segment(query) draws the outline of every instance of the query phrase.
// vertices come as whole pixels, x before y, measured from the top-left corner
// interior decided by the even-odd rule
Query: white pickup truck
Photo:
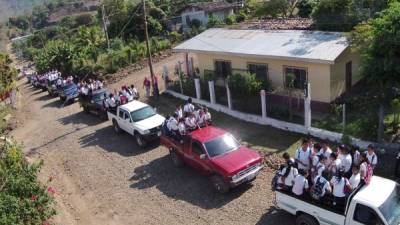
[[[296,216],[296,225],[356,225],[398,225],[400,222],[400,191],[399,186],[396,182],[383,178],[377,176],[373,176],[369,185],[364,185],[359,187],[352,192],[347,201],[345,209],[340,211],[335,211],[332,207],[311,201],[307,201],[297,198],[290,194],[282,191],[276,191],[276,201],[279,208]]]
[[[152,140],[157,139],[161,136],[161,126],[165,119],[164,117],[156,113],[156,111],[150,106],[146,104],[139,101],[134,100],[126,104],[118,106],[115,112],[109,111],[107,112],[108,118],[112,123],[115,131],[119,134],[122,130],[134,136],[136,142],[138,146],[143,148],[146,147],[148,142]]]

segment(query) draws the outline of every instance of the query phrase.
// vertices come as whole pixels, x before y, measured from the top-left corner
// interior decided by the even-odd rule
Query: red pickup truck
[[[262,158],[259,153],[246,147],[241,145],[229,132],[213,126],[209,126],[198,129],[185,136],[183,144],[170,137],[163,134],[161,137],[161,144],[168,148],[174,164],[179,167],[185,164],[195,168],[203,174],[211,177],[211,181],[215,189],[221,193],[226,193],[232,188],[244,183],[250,182],[254,180],[263,166],[262,162]]]

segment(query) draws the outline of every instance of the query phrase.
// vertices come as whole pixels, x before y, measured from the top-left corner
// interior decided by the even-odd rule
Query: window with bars
[[[307,68],[289,67],[284,67],[285,82],[286,80],[285,86],[287,86],[287,76],[288,78],[289,74],[293,74],[294,78],[293,85],[294,88],[299,89],[306,89],[307,81]]]
[[[266,64],[248,63],[248,69],[249,73],[254,74],[255,74],[258,79],[263,80],[267,80],[268,78],[268,65]]]
[[[215,61],[215,70],[216,76],[225,78],[232,74],[232,70],[231,63],[230,61],[216,60]]]

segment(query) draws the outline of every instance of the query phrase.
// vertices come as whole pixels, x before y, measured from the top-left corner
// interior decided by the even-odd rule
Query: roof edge
[[[292,61],[297,61],[313,63],[325,64],[330,65],[334,65],[336,60],[338,56],[333,60],[312,59],[308,58],[300,58],[284,56],[261,55],[257,54],[248,54],[242,53],[215,51],[194,50],[181,49],[176,47],[172,49],[173,52],[178,53],[195,53],[208,54],[229,55],[237,56],[242,57],[246,57],[250,56],[256,58],[257,58],[278,59],[276,60],[282,59]],[[344,50],[338,55],[340,56]],[[347,49],[348,47],[344,48]]]

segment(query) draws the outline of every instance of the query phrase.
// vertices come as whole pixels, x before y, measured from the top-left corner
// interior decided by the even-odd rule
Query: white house
[[[230,15],[234,14],[234,9],[238,7],[238,5],[222,1],[217,2],[201,2],[190,4],[183,8],[181,12],[182,24],[183,29],[187,29],[191,27],[191,21],[195,19],[200,21],[202,25],[207,25],[210,16],[214,16],[220,20],[223,21]]]

